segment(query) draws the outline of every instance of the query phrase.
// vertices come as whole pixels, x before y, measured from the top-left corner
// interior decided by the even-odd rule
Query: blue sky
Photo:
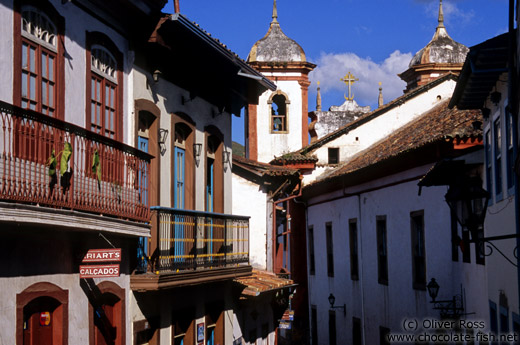
[[[277,0],[278,20],[284,33],[302,46],[309,61],[319,65],[310,75],[309,110],[315,110],[317,81],[321,82],[322,108],[343,104],[346,87],[340,80],[349,70],[360,80],[352,87],[358,105],[370,105],[373,109],[377,106],[378,82],[382,82],[385,103],[401,95],[405,85],[396,74],[405,71],[414,54],[430,41],[437,25],[439,0]],[[225,44],[242,58],[246,59],[252,45],[266,34],[271,20],[273,0],[179,0],[181,12]],[[508,0],[443,0],[445,25],[450,36],[455,40],[469,47],[507,31]],[[233,140],[243,143],[243,118],[233,117]],[[163,12],[173,13],[173,0],[170,0]]]

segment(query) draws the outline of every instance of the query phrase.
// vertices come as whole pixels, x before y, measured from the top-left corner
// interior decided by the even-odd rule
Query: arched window
[[[110,39],[102,33],[87,33],[87,123],[88,129],[92,131],[113,139],[122,141],[122,114],[123,110],[122,99],[123,78],[122,63],[122,55]]]
[[[63,118],[63,99],[61,95],[63,91],[63,74],[61,70],[63,56],[62,52],[63,48],[59,38],[62,31],[63,21],[52,6],[46,3],[40,4],[33,1],[17,1],[14,6],[20,10],[15,11],[15,37],[14,42],[15,46],[14,67],[15,74],[14,81],[14,103],[24,108],[31,109],[53,117]]]
[[[287,121],[288,111],[288,106],[287,106],[290,102],[286,94],[279,90],[278,90],[269,98],[268,104],[270,104],[271,114],[271,133],[287,133],[288,129]]]

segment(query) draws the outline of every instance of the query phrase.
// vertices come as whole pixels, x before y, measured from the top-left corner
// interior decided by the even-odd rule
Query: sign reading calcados
[[[84,265],[80,266],[80,278],[86,278],[107,277],[118,277],[120,272],[119,268],[119,264],[112,264],[108,265]]]
[[[118,277],[120,273],[120,264],[107,264],[105,265],[80,265],[80,278],[112,277]],[[115,248],[113,249],[92,249],[87,252],[84,257],[82,261],[83,263],[92,262],[121,262],[121,248]]]

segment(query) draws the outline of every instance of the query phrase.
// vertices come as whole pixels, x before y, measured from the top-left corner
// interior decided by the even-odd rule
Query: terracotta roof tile
[[[480,141],[482,138],[482,130],[474,128],[473,124],[476,120],[482,122],[482,115],[480,110],[460,110],[456,108],[448,109],[448,99],[431,110],[427,112],[389,136],[354,156],[352,158],[314,183],[319,183],[334,177],[347,174],[385,160],[395,157],[433,142],[444,140],[445,141],[467,142]]]
[[[247,170],[255,173],[262,176],[280,176],[299,175],[299,171],[297,169],[293,169],[259,162],[242,157],[241,156],[233,155],[233,164]]]
[[[254,269],[252,275],[247,277],[238,278],[234,281],[246,286],[242,293],[243,295],[250,296],[257,296],[265,292],[276,290],[295,285],[294,281],[290,279],[281,278],[277,276],[273,273],[267,271],[259,270]]]

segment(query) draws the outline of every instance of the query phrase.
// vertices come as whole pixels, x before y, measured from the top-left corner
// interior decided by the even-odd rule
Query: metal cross
[[[351,92],[351,88],[352,84],[356,81],[359,81],[359,79],[355,78],[353,74],[349,71],[341,80],[342,81],[346,84],[348,85],[348,97],[345,96],[345,99],[349,100],[353,100],[354,97]]]

